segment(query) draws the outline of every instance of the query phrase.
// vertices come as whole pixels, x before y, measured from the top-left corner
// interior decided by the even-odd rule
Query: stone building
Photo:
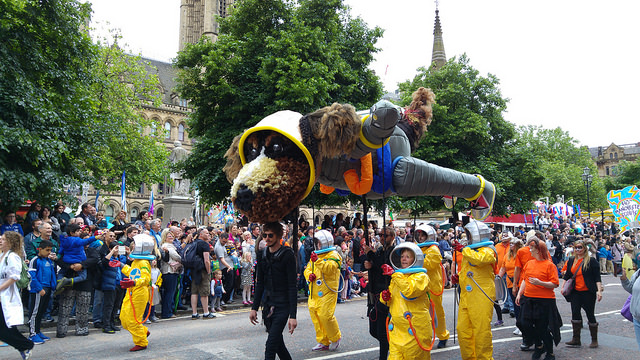
[[[617,175],[617,167],[622,160],[632,162],[638,159],[640,155],[640,143],[627,144],[617,145],[613,143],[606,147],[601,146],[597,147],[589,148],[589,152],[596,163],[599,177],[613,176]]]

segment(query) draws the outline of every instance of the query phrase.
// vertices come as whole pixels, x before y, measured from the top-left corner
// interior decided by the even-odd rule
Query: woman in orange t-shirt
[[[533,340],[535,347],[532,359],[540,359],[542,354],[546,352],[545,360],[555,360],[553,349],[554,345],[553,336],[549,329],[556,329],[559,325],[551,322],[552,318],[558,317],[558,313],[554,290],[559,284],[557,269],[551,260],[545,241],[530,241],[528,245],[533,259],[525,264],[522,270],[522,281],[515,301],[516,305],[521,306],[522,331],[524,336]]]
[[[502,277],[506,274],[506,282],[508,289],[508,293],[511,299],[514,304],[514,309],[512,317],[519,318],[520,308],[519,306],[515,306],[515,296],[512,290],[513,286],[515,265],[516,255],[519,249],[524,246],[523,242],[519,239],[513,237],[510,243],[509,249],[505,255],[499,275]]]

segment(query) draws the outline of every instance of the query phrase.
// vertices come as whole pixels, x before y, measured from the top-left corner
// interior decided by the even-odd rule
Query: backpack
[[[197,256],[198,239],[192,242],[186,245],[183,253],[182,264],[185,268],[194,270],[198,270],[204,267],[204,263],[203,259]]]
[[[30,284],[31,278],[28,271],[28,267],[24,261],[21,261],[22,266],[20,275],[20,279],[15,282],[16,286],[20,289],[24,289],[28,287]],[[5,266],[8,266],[8,253],[6,257],[5,255]]]

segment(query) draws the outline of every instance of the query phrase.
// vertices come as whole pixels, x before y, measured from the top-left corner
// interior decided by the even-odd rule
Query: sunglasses
[[[275,234],[273,233],[264,233],[263,236],[267,238],[271,238],[275,236]]]
[[[585,248],[582,246],[577,246],[573,249],[577,250],[581,250]]]

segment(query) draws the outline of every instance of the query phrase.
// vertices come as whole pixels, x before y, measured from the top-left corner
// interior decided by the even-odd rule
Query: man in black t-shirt
[[[268,336],[265,347],[265,360],[275,359],[276,353],[281,360],[292,359],[284,343],[283,334],[284,327],[288,324],[288,332],[292,335],[297,325],[297,293],[296,282],[297,278],[295,254],[292,249],[282,244],[283,229],[281,224],[277,222],[271,222],[263,225],[263,238],[266,242],[266,248],[262,250],[262,256],[258,256],[258,265],[256,269],[256,276],[255,299],[249,317],[251,323],[255,325],[258,323],[257,316],[257,310],[262,302],[263,308],[264,322],[268,332]]]
[[[194,320],[200,318],[200,316],[197,312],[198,296],[200,297],[200,301],[203,309],[203,319],[209,319],[217,317],[214,313],[209,312],[208,300],[210,293],[210,276],[211,272],[210,249],[208,242],[210,239],[210,233],[206,228],[202,228],[196,233],[196,237],[194,241],[196,247],[195,251],[197,257],[203,261],[202,267],[191,269],[192,278],[191,293],[192,319]]]

